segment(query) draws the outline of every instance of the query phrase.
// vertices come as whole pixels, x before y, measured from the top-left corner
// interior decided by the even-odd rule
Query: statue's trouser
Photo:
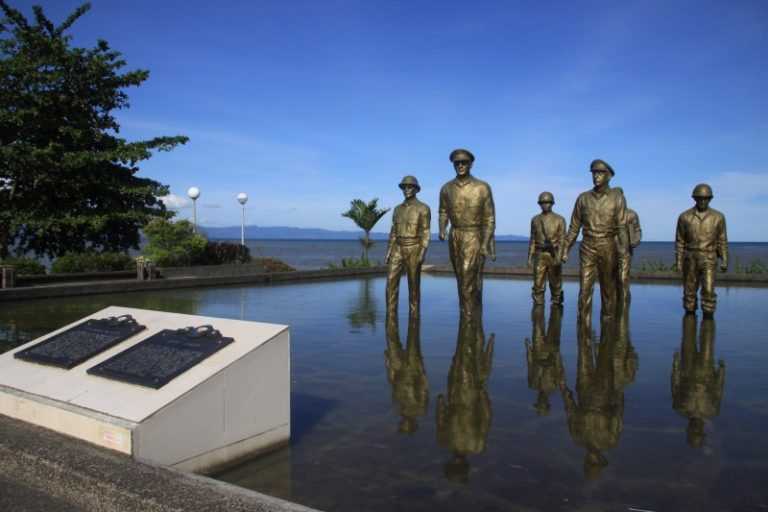
[[[397,314],[400,282],[401,276],[405,272],[408,280],[409,298],[409,308],[410,314],[418,314],[420,299],[420,286],[421,264],[420,259],[421,247],[418,243],[406,244],[395,243],[390,256],[387,280],[386,293],[388,314]]]
[[[449,254],[456,276],[461,314],[471,318],[476,309],[482,307],[482,274],[485,258],[481,253],[482,239],[482,232],[480,228],[456,228],[452,227],[449,236]]]
[[[534,256],[533,267],[533,279],[532,296],[535,305],[544,305],[545,288],[547,277],[548,279],[552,303],[560,305],[563,301],[562,282],[562,265],[556,264],[555,259],[549,252],[541,251],[537,251]]]
[[[715,277],[715,272],[717,261],[716,253],[709,251],[687,251],[684,256],[683,267],[683,282],[684,290],[683,305],[686,311],[693,312],[697,309],[697,292],[700,285],[701,288],[701,302],[702,310],[706,313],[714,313],[716,308]]]
[[[618,256],[620,287],[621,300],[623,304],[627,304],[631,300],[630,285],[630,275],[632,256],[631,250],[627,254]]]
[[[599,279],[601,296],[601,317],[612,317],[616,311],[616,307],[618,271],[618,254],[615,237],[603,237],[599,238],[589,237],[583,240],[580,246],[580,287],[578,305],[580,317],[587,323],[591,322],[593,288],[596,279]]]

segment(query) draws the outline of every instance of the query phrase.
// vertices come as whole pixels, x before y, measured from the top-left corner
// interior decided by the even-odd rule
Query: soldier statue
[[[701,286],[701,306],[705,315],[712,316],[716,308],[715,271],[719,257],[721,271],[726,273],[728,265],[728,249],[725,217],[722,213],[708,206],[713,196],[711,187],[706,184],[697,184],[694,189],[692,195],[696,205],[679,215],[676,232],[676,250],[675,267],[678,271],[682,270],[684,291],[683,306],[687,313],[695,313],[697,306],[697,291]]]
[[[430,240],[430,230],[431,216],[430,207],[416,199],[416,194],[421,190],[418,181],[414,176],[405,176],[399,185],[405,197],[404,201],[395,208],[385,261],[388,265],[388,273],[386,290],[387,302],[387,314],[396,316],[398,304],[400,279],[404,271],[407,275],[409,290],[409,308],[410,314],[418,314],[420,301],[420,281],[421,271]]]
[[[539,195],[538,203],[543,213],[532,217],[528,256],[528,267],[533,267],[533,280],[532,297],[535,305],[544,305],[544,299],[546,281],[548,278],[552,304],[561,306],[563,301],[562,282],[562,263],[560,259],[565,233],[565,218],[551,211],[554,204],[554,195],[549,192],[543,192]]]
[[[629,247],[627,252],[619,256],[619,270],[620,286],[622,303],[626,304],[631,300],[630,287],[630,275],[631,265],[634,249],[641,243],[642,234],[639,217],[634,210],[627,208],[626,213],[627,227],[627,235],[629,242]]]
[[[486,257],[495,260],[495,210],[491,189],[488,184],[469,174],[475,158],[472,153],[464,149],[455,149],[449,156],[456,173],[456,177],[444,185],[440,191],[439,208],[439,240],[449,239],[449,256],[456,275],[461,314],[471,315],[482,303],[482,273]],[[451,226],[450,233],[446,232],[449,221]]]
[[[601,315],[614,315],[616,307],[619,257],[623,257],[628,250],[628,235],[626,227],[626,204],[622,189],[609,187],[610,180],[616,173],[606,161],[597,159],[592,162],[590,166],[594,186],[592,190],[580,194],[575,203],[563,250],[562,260],[566,262],[570,250],[578,237],[579,231],[583,229],[583,237],[580,247],[580,287],[578,304],[579,318],[589,323],[591,319],[593,291],[595,280],[599,278],[601,295]]]

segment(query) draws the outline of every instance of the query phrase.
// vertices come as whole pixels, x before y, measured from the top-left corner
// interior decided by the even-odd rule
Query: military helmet
[[[601,171],[606,171],[610,172],[612,176],[616,175],[613,169],[608,163],[600,159],[596,159],[591,162],[590,167],[590,172]]]
[[[706,198],[713,198],[713,193],[711,187],[707,184],[702,183],[696,185],[693,190],[692,195],[693,198],[699,198],[697,197]]]
[[[463,149],[455,149],[450,153],[449,158],[450,161],[453,162],[461,157],[465,157],[462,159],[467,159],[471,162],[474,162],[475,158],[473,154],[469,150]]]
[[[538,197],[538,202],[539,204],[544,203],[550,203],[554,204],[555,202],[553,194],[550,192],[546,191],[541,193]]]
[[[420,191],[421,188],[416,177],[410,175],[406,175],[401,181],[399,185],[399,186],[402,190],[406,185],[412,185],[416,187],[417,191]]]

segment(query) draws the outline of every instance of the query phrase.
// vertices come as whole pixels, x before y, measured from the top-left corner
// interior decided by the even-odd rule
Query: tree
[[[150,75],[145,69],[120,73],[126,62],[102,39],[91,49],[71,47],[71,36],[64,34],[91,6],[86,2],[57,27],[46,17],[41,7],[33,6],[34,22],[28,20],[22,13],[0,0],[0,8],[6,17],[0,21],[0,258],[11,252],[58,256],[70,251],[124,251],[139,244],[139,230],[153,217],[168,218],[172,216],[158,198],[168,193],[168,187],[154,180],[137,176],[139,162],[151,158],[153,150],[168,151],[188,140],[185,136],[157,137],[150,140],[130,142],[118,137],[120,127],[111,112],[130,106],[124,88],[141,85]]]
[[[368,250],[372,247],[374,242],[369,237],[370,232],[378,221],[389,211],[390,208],[378,209],[378,197],[367,203],[359,199],[355,199],[351,201],[350,209],[340,215],[352,219],[358,227],[364,230],[364,236],[360,240],[363,249],[363,253],[362,257],[364,261],[368,262]]]
[[[147,238],[147,243],[143,250],[144,255],[159,266],[187,266],[196,263],[205,252],[207,243],[206,238],[195,232],[193,224],[186,220],[175,222],[160,218],[155,218],[143,229]]]

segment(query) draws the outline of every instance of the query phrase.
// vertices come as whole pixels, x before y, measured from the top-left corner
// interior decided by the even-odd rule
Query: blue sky
[[[618,172],[612,184],[623,188],[630,205],[639,212],[646,240],[672,240],[677,214],[692,205],[689,192],[697,182],[707,181],[715,190],[712,206],[726,213],[731,241],[768,241],[768,216],[768,4],[764,1],[513,2],[339,1],[291,2],[94,0],[92,9],[71,29],[77,45],[89,46],[102,37],[123,54],[130,68],[148,68],[152,74],[142,87],[129,90],[132,108],[119,113],[123,136],[132,140],[175,134],[187,134],[192,141],[169,154],[162,153],[142,165],[142,174],[170,185],[182,218],[192,214],[183,197],[192,184],[203,190],[197,209],[201,224],[239,225],[238,191],[249,193],[248,223],[353,230],[352,222],[339,216],[352,198],[379,198],[388,207],[402,200],[397,184],[404,174],[415,174],[423,184],[420,196],[436,213],[439,187],[454,174],[447,155],[454,147],[468,147],[478,157],[472,173],[491,184],[497,207],[497,233],[526,235],[539,191],[550,190],[556,195],[555,209],[568,218],[577,194],[591,187],[588,165],[593,158],[605,158]],[[41,3],[53,20],[60,21],[81,2],[69,0],[38,2],[9,0],[28,14],[33,3]],[[389,229],[389,215],[376,228]]]

